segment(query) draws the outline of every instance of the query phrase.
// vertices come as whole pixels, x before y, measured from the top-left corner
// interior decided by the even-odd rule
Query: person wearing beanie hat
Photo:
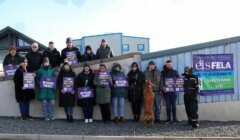
[[[166,122],[167,124],[170,123],[176,124],[178,122],[176,114],[176,105],[177,97],[177,93],[175,92],[164,91],[164,97],[166,104],[167,118]],[[167,60],[164,66],[163,65],[163,69],[161,73],[162,73],[163,79],[163,81],[165,81],[164,79],[167,78],[178,78],[180,77],[178,71],[174,70],[172,65],[172,61],[171,60]],[[164,83],[165,85],[165,82]]]
[[[90,45],[88,45],[85,47],[85,51],[83,55],[82,56],[84,63],[86,61],[90,61],[95,60],[95,55],[92,51],[92,49]]]
[[[151,84],[153,85],[152,87],[154,94],[155,97],[154,102],[154,110],[155,122],[160,123],[160,117],[161,101],[163,90],[163,78],[161,73],[157,68],[154,62],[155,61],[150,61],[147,69],[146,69],[144,73],[145,77],[145,80],[150,80]]]
[[[77,79],[76,84],[77,88],[86,88],[93,92],[91,92],[93,96],[91,96],[84,98],[78,98],[78,100],[77,102],[78,106],[82,107],[82,111],[84,116],[85,122],[86,123],[92,123],[93,121],[93,107],[95,104],[95,87],[93,82],[94,80],[95,75],[91,69],[89,64],[85,63],[84,66],[83,70],[81,72],[77,77]]]
[[[66,43],[67,47],[62,50],[61,53],[61,61],[62,63],[67,62],[69,62],[70,65],[73,64],[80,62],[82,62],[82,56],[78,48],[74,47],[72,41],[72,40],[69,36],[66,40]]]
[[[35,97],[35,93],[34,89],[28,89],[24,88],[23,82],[24,74],[28,72],[28,62],[26,58],[22,58],[20,62],[20,66],[19,66],[14,75],[13,82],[14,80],[15,90],[15,98],[17,102],[19,105],[19,107],[21,115],[21,120],[23,121],[28,120],[32,120],[32,118],[29,113],[30,107],[30,101],[34,99]]]
[[[18,54],[17,55],[17,50],[15,46],[11,46],[9,49],[9,54],[6,55],[3,62],[3,66],[7,66],[8,64],[8,66],[19,65],[22,57]]]
[[[52,68],[58,67],[61,63],[61,58],[60,53],[55,47],[55,45],[53,41],[50,41],[48,47],[43,53],[43,57],[48,57],[50,61],[50,63]]]
[[[43,58],[42,54],[38,51],[38,44],[36,43],[32,43],[31,48],[32,50],[26,54],[27,60],[28,58],[29,71],[32,72],[36,72],[41,66]]]
[[[126,96],[127,98],[128,92],[128,85],[117,85],[118,82],[123,82],[127,83],[128,81],[127,76],[122,72],[122,68],[120,64],[117,62],[116,61],[113,65],[112,70],[110,74],[113,80],[114,87],[113,85],[112,90],[112,96],[111,94],[112,100],[113,112],[115,119],[115,123],[119,123],[119,122],[123,123],[124,122],[124,118],[125,100]],[[117,79],[120,78],[121,78],[121,80]],[[119,107],[119,112],[118,110]]]
[[[112,49],[111,50],[110,46],[107,45],[109,44],[107,44],[105,39],[104,38],[101,42],[101,44],[99,48],[97,50],[96,55],[96,59],[103,59],[107,58],[114,57]]]
[[[134,121],[138,122],[140,119],[141,112],[141,108],[143,103],[143,89],[145,82],[144,74],[139,70],[137,62],[133,62],[131,65],[131,69],[127,76],[128,76],[129,81],[128,98],[131,103],[132,110],[134,117]]]
[[[40,100],[42,103],[42,110],[43,116],[45,119],[45,121],[49,121],[54,119],[53,116],[54,106],[56,98],[55,89],[51,88],[39,87],[38,100]],[[39,86],[40,86],[41,79],[45,77],[52,78],[56,78],[55,72],[53,70],[50,65],[50,62],[48,57],[46,57],[43,59],[43,63],[39,70],[37,72],[36,81]]]
[[[66,116],[66,121],[72,123],[74,122],[73,115],[73,109],[75,105],[75,88],[76,75],[69,64],[66,61],[63,65],[63,66],[59,73],[57,83],[59,90],[59,107],[64,107],[64,109]],[[70,89],[67,89],[65,85],[67,84],[65,83],[69,83],[67,87],[70,86]],[[70,81],[66,80],[68,79],[72,79]]]
[[[110,75],[109,74],[106,69],[106,65],[104,64],[100,64],[99,67],[99,71],[95,76],[94,80],[94,84],[96,87],[96,103],[99,104],[103,120],[104,123],[106,124],[110,124],[111,116],[110,107],[111,95],[111,91],[112,79]]]

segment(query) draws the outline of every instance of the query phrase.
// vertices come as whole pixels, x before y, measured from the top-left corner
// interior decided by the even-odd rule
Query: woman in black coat
[[[145,82],[144,75],[139,69],[138,66],[139,65],[135,62],[133,62],[131,66],[131,70],[128,74],[129,84],[129,96],[128,94],[129,100],[132,104],[132,110],[134,115],[134,119],[135,121],[139,121],[141,112],[141,108],[143,101],[143,87]]]
[[[73,108],[75,105],[75,88],[74,83],[76,80],[76,76],[69,64],[66,62],[65,62],[58,76],[58,80],[57,82],[59,90],[59,107],[64,107],[65,112],[67,117],[67,121],[70,122],[74,122],[73,117]],[[65,89],[64,88],[63,81],[64,83],[64,78],[72,78],[73,85],[72,86],[72,87],[70,86],[70,89]],[[72,84],[68,84],[70,85]],[[71,87],[72,89],[71,91]]]
[[[23,85],[23,76],[24,72],[27,72],[27,68],[28,62],[26,58],[23,58],[19,67],[16,71],[13,78],[15,86],[15,96],[16,100],[19,104],[19,106],[21,114],[21,119],[24,120],[31,119],[29,112],[30,100],[33,100],[35,98],[35,94],[34,89],[25,89]]]
[[[76,85],[78,88],[81,87],[88,87],[93,90],[93,94],[95,93],[94,86],[93,82],[94,80],[95,75],[94,74],[90,68],[91,67],[87,64],[84,64],[84,68],[82,72],[77,76]],[[95,95],[94,97],[79,99],[78,100],[78,104],[81,108],[82,106],[83,115],[84,113],[85,123],[91,122],[90,123],[94,120],[92,120],[93,111],[93,107],[95,103]]]

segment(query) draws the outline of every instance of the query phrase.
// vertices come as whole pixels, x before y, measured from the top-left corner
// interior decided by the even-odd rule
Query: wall
[[[143,53],[148,53],[149,51],[149,38],[135,37],[127,36],[123,36],[123,40],[122,45],[126,44],[129,45],[129,51],[123,51],[123,54],[126,54],[130,52],[139,52],[145,54]],[[144,44],[144,51],[138,51],[137,45],[139,44]]]

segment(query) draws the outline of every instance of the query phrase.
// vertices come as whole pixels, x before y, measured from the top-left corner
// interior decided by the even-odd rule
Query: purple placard
[[[83,88],[78,88],[78,98],[80,99],[93,98],[94,96],[93,91],[94,90],[88,87],[81,87]]]
[[[40,88],[47,88],[56,89],[56,77],[41,77],[40,82]]]
[[[71,52],[66,52],[66,56],[67,60],[70,65],[73,64],[78,63],[76,52],[77,51],[69,51]]]
[[[17,65],[13,65],[11,66],[5,66],[3,67],[4,71],[5,79],[8,80],[12,80],[16,70],[17,70],[18,66]]]
[[[165,92],[175,92],[175,85],[174,87],[175,83],[175,78],[165,78],[164,81],[165,82],[164,87]]]
[[[72,92],[74,87],[74,78],[72,77],[63,77],[63,90],[66,92]]]
[[[185,78],[181,77],[180,78],[176,78],[175,81],[175,91],[178,92],[184,92],[184,82]]]
[[[35,73],[31,73],[25,72],[23,74],[23,87],[26,89],[35,89]]]
[[[115,80],[114,87],[129,87],[129,84],[126,76],[114,76],[113,78],[114,82]]]
[[[109,76],[110,76],[108,72],[101,72],[97,73],[99,74],[99,83],[108,87],[109,87]]]

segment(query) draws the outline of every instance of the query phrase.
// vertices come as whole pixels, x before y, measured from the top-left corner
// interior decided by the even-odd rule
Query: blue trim
[[[123,34],[121,34],[120,38],[121,40],[120,45],[121,51],[121,55],[123,55],[123,45],[122,47],[123,41]]]
[[[142,37],[130,36],[122,36],[125,37],[131,38],[142,39],[148,39],[149,40],[151,38]]]
[[[72,39],[72,41],[78,41],[83,39]]]
[[[143,44],[137,44],[137,50],[140,51],[145,51],[145,45]],[[143,46],[143,49],[140,50],[139,47],[140,45]]]
[[[83,54],[85,50],[85,38],[83,37],[81,41],[82,52],[81,53]]]
[[[150,38],[148,41],[148,54],[150,51]]]
[[[128,51],[129,51],[129,44],[122,44],[122,46],[123,51]],[[127,46],[127,48],[128,49],[124,50],[124,47],[123,46]]]

